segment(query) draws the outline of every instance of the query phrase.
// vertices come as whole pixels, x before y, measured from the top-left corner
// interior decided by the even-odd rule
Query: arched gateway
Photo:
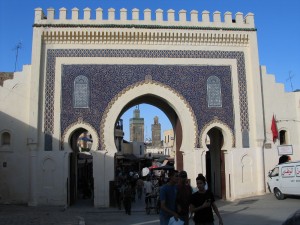
[[[5,81],[0,91],[4,95],[0,125],[0,160],[2,167],[0,174],[3,184],[0,188],[0,203],[27,203],[31,205],[72,205],[79,197],[91,199],[90,204],[96,207],[110,207],[110,188],[115,179],[115,156],[118,151],[116,142],[121,140],[116,134],[117,123],[124,112],[132,106],[143,103],[151,104],[164,112],[172,124],[175,136],[175,167],[179,170],[186,170],[193,186],[198,173],[205,174],[216,197],[230,200],[259,194],[265,191],[265,174],[277,161],[277,144],[267,143],[272,139],[267,120],[276,111],[283,117],[295,118],[297,93],[289,93],[288,98],[278,87],[272,76],[267,75],[265,69],[259,69],[256,31],[253,14],[236,13],[234,17],[229,11],[222,15],[217,11],[211,16],[209,12],[191,11],[188,19],[186,10],[180,10],[176,21],[173,10],[168,10],[165,16],[163,10],[157,10],[153,14],[148,8],[141,12],[135,8],[127,18],[127,9],[121,9],[118,16],[113,8],[108,10],[108,18],[103,18],[103,9],[97,8],[93,17],[89,8],[84,9],[83,18],[79,18],[78,8],[72,9],[70,14],[62,7],[56,17],[54,9],[50,8],[45,15],[41,8],[36,8],[33,30],[32,65],[25,66],[22,72],[9,81]],[[299,125],[283,122],[282,127],[291,135],[284,143],[294,140],[294,149],[299,148]],[[273,92],[278,96],[277,101],[283,103],[274,105]],[[20,101],[20,93],[24,93],[24,102]],[[291,107],[283,112],[281,106]],[[295,159],[300,154],[295,150]]]
[[[131,85],[117,95],[113,99],[109,104],[104,113],[101,123],[102,145],[106,152],[107,161],[111,160],[110,164],[113,164],[113,160],[114,156],[117,151],[114,134],[115,130],[115,123],[122,112],[134,105],[141,103],[146,103],[154,105],[164,111],[170,120],[174,128],[177,157],[176,164],[178,169],[181,169],[189,167],[191,171],[194,169],[189,163],[192,159],[191,157],[197,141],[197,126],[194,114],[187,101],[177,92],[171,88],[161,83],[153,81],[149,75],[145,75],[145,80]],[[109,180],[114,180],[114,171],[109,167],[104,169],[106,169],[105,173]],[[100,177],[95,177],[95,182],[102,182]],[[186,157],[181,157],[183,152]],[[105,189],[109,188],[107,185]]]
[[[251,63],[248,59],[248,48],[255,34],[252,14],[248,14],[243,22],[241,13],[236,15],[236,23],[231,22],[231,14],[226,14],[224,23],[219,22],[220,14],[215,14],[209,30],[206,25],[208,13],[204,11],[202,15],[203,22],[196,19],[196,11],[191,12],[191,21],[185,21],[185,11],[180,12],[180,20],[174,23],[168,11],[168,21],[161,21],[162,11],[156,11],[156,23],[149,18],[149,11],[145,10],[144,20],[139,20],[135,9],[132,14],[136,24],[133,26],[130,21],[125,19],[123,9],[120,21],[114,19],[114,10],[109,10],[109,24],[104,21],[98,9],[95,21],[89,19],[90,11],[85,9],[84,19],[77,22],[76,27],[69,21],[76,20],[75,10],[72,10],[72,20],[65,20],[65,11],[61,8],[59,19],[53,19],[53,10],[48,10],[47,19],[43,17],[42,9],[36,9],[35,26],[35,38],[44,44],[43,52],[35,42],[34,49],[45,61],[35,62],[34,68],[40,68],[45,77],[44,120],[44,143],[45,153],[51,154],[57,148],[74,155],[75,149],[70,141],[81,130],[91,133],[94,141],[92,145],[93,192],[94,206],[108,206],[110,201],[109,196],[110,182],[114,180],[114,157],[117,150],[115,142],[115,125],[122,113],[135,104],[146,103],[153,105],[163,110],[172,123],[175,135],[176,155],[175,168],[187,170],[193,186],[198,173],[213,172],[216,179],[211,183],[216,195],[225,198],[234,198],[231,188],[235,182],[227,178],[237,169],[231,167],[230,157],[224,158],[221,152],[220,139],[215,135],[211,135],[211,146],[217,146],[210,150],[211,161],[203,160],[203,152],[208,151],[203,139],[212,132],[205,129],[217,119],[225,128],[222,133],[222,138],[226,138],[224,144],[238,139],[243,141],[230,145],[227,154],[231,154],[232,148],[236,144],[242,149],[249,147],[249,121],[246,70]],[[72,204],[72,190],[76,193],[73,182],[72,173],[77,171],[73,158],[64,156],[65,169],[64,177],[68,182],[66,193],[67,204]],[[221,168],[219,162],[222,156],[224,161]],[[57,140],[63,141],[59,147]]]

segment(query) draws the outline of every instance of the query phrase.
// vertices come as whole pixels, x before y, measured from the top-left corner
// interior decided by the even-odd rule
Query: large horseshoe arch
[[[189,162],[191,154],[197,143],[198,129],[195,116],[192,109],[186,100],[178,93],[169,87],[154,81],[145,81],[133,85],[120,93],[114,98],[106,109],[100,127],[101,152],[105,152],[105,157],[101,158],[103,159],[102,164],[105,162],[105,166],[99,166],[99,168],[103,168],[102,174],[106,177],[106,181],[115,179],[114,178],[114,170],[108,168],[113,168],[113,161],[114,155],[117,151],[114,138],[114,133],[115,123],[122,113],[132,106],[143,102],[151,104],[159,108],[166,113],[174,128],[176,118],[180,121],[181,127],[181,143],[179,151],[184,154],[183,155],[182,163],[185,170],[185,165],[189,165],[190,172],[193,169]],[[107,191],[104,191],[104,196],[107,196],[109,187],[107,181],[106,183],[107,187],[102,187]],[[103,181],[99,181],[95,180],[95,182],[103,183]]]

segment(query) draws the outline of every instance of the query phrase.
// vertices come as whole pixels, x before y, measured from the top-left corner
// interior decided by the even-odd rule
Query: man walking
[[[186,171],[180,171],[178,176],[179,178],[178,185],[178,189],[176,199],[177,211],[180,219],[184,221],[184,225],[188,225],[189,223],[189,207],[192,194],[192,188],[188,182],[187,178],[187,174]]]
[[[168,183],[163,186],[160,190],[160,199],[161,203],[160,218],[160,225],[168,225],[170,218],[174,216],[176,220],[177,218],[178,220],[179,216],[176,211],[176,199],[177,189],[178,175],[176,170],[170,170],[168,174],[169,179]]]
[[[147,177],[147,179],[144,183],[145,199],[146,208],[150,207],[151,203],[151,195],[153,190],[153,186],[151,180],[150,182],[150,177]]]

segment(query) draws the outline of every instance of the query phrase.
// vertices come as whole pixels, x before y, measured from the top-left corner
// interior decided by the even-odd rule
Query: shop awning
[[[134,154],[116,154],[116,159],[123,159],[127,160],[134,161],[138,159]]]
[[[157,162],[163,163],[163,162],[169,158],[169,156],[167,155],[161,155],[157,160]]]
[[[124,156],[126,160],[134,161],[138,159],[134,154],[126,154],[122,155]]]

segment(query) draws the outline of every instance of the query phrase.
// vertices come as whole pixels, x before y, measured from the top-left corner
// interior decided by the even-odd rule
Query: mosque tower
[[[130,119],[130,141],[133,142],[144,142],[144,118],[140,118],[140,113],[139,106],[137,106],[133,113],[133,118]]]
[[[154,125],[153,123],[151,127],[152,131],[152,146],[155,147],[160,148],[161,146],[161,125],[158,121],[159,118],[156,115],[154,118]]]

